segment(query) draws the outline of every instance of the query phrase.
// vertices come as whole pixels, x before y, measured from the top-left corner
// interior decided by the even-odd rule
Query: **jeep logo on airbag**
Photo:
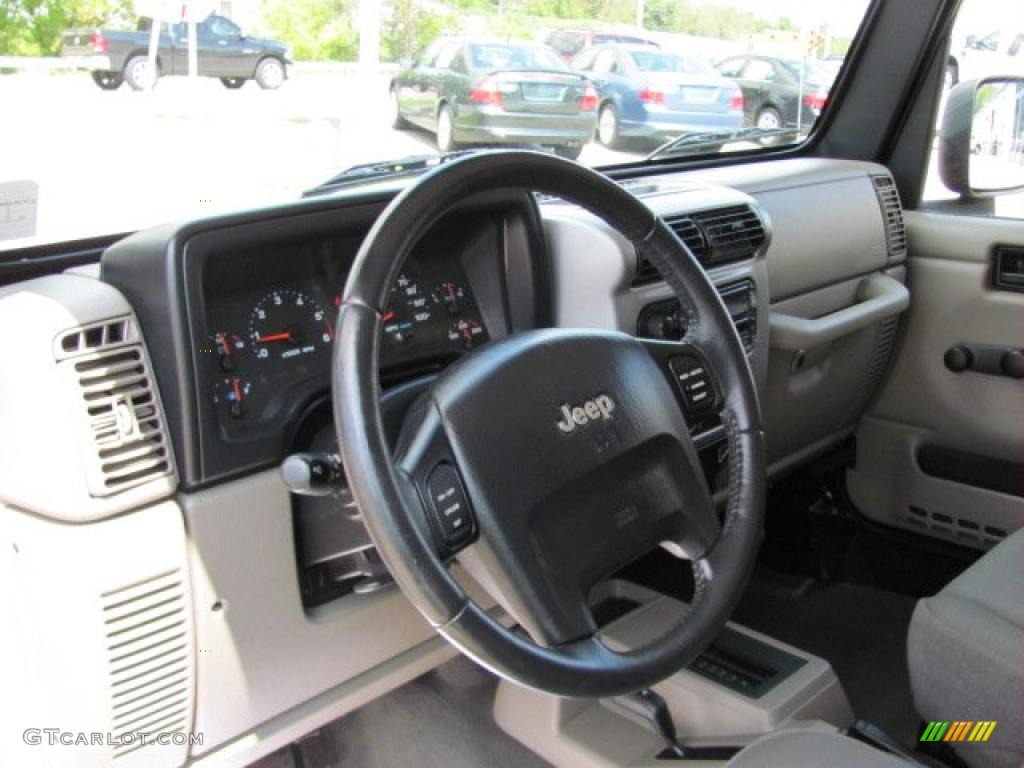
[[[560,431],[567,434],[573,432],[578,426],[582,427],[593,421],[600,420],[610,420],[616,407],[612,398],[606,395],[599,395],[576,406],[566,403],[561,405],[562,419],[555,423]]]

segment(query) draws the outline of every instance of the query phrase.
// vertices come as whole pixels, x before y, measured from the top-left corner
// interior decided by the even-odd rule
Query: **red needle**
[[[388,311],[382,315],[382,321],[387,322],[396,318],[397,316],[394,311]]]
[[[233,390],[236,397],[236,402],[241,403],[242,399],[240,388],[239,380],[235,377],[232,381]]]
[[[230,356],[230,349],[227,342],[227,337],[223,334],[219,334],[219,340],[223,350],[223,354],[226,356]]]
[[[287,331],[258,337],[257,336],[256,343],[266,343],[282,341],[290,341],[292,337],[291,333]]]

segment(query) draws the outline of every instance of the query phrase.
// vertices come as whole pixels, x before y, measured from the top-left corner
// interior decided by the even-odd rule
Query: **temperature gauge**
[[[249,381],[234,376],[225,378],[218,384],[214,395],[214,399],[219,411],[235,419],[243,418],[246,413],[246,402],[251,393],[252,385]]]

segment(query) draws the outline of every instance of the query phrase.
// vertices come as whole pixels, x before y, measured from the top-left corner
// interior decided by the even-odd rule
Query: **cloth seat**
[[[915,704],[922,719],[945,721],[997,721],[987,742],[949,742],[971,768],[1006,768],[1024,765],[1024,586],[1024,528],[1000,543],[934,596],[919,601],[912,617],[908,638],[909,671]]]

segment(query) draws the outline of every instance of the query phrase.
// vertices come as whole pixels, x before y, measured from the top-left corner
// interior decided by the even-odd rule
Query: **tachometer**
[[[308,295],[300,291],[288,289],[272,291],[262,298],[252,310],[249,329],[250,347],[258,360],[285,359],[312,354],[329,347],[333,336],[333,329],[322,307]]]

